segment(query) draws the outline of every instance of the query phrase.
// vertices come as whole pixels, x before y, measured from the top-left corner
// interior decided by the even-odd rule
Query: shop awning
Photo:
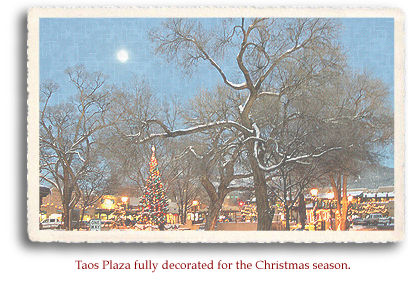
[[[350,191],[352,192],[348,192],[347,194],[353,196],[353,197],[357,197],[363,194],[363,191]]]

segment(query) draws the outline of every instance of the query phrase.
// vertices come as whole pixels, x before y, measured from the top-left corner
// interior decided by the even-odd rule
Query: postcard
[[[37,8],[28,10],[28,161],[28,194],[27,214],[29,239],[35,242],[115,242],[138,243],[167,242],[187,243],[354,242],[395,242],[404,239],[404,41],[404,13],[397,9],[343,8],[174,7],[131,7]]]

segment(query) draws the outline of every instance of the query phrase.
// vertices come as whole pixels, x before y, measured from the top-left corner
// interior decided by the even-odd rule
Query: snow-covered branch
[[[197,159],[203,159],[203,156],[198,155],[192,146],[188,146],[182,153],[175,158],[176,160],[181,158],[188,153],[192,153]]]
[[[253,131],[236,122],[232,121],[219,121],[211,123],[196,126],[184,129],[171,131],[161,123],[159,125],[164,129],[164,133],[159,133],[151,134],[144,138],[139,139],[138,143],[143,143],[151,140],[157,138],[169,138],[188,135],[192,134],[206,130],[223,127],[234,128],[245,134],[249,134],[249,135],[253,133]],[[128,135],[129,138],[139,138],[141,133],[139,133],[135,135]],[[158,120],[151,120],[150,122],[158,123]]]
[[[260,92],[258,95],[259,98],[262,97],[266,96],[280,98],[281,96],[281,94],[279,93],[274,92],[270,92],[264,91],[266,92]]]
[[[40,178],[43,179],[52,185],[57,189],[59,189],[59,185],[55,182],[52,180],[48,178],[44,175],[40,173]]]
[[[258,163],[259,168],[266,172],[270,172],[276,170],[285,163],[303,163],[304,160],[318,158],[330,152],[343,149],[343,147],[331,147],[325,150],[319,151],[323,148],[319,147],[315,148],[312,152],[306,154],[300,155],[294,155],[294,152],[288,155],[280,152],[279,153],[278,144],[275,140],[276,148],[276,152],[282,159],[277,163],[272,165],[266,166],[260,161],[259,156],[260,149],[258,144],[266,141],[260,138],[260,131],[257,125],[253,123],[253,127],[256,135],[253,139],[255,140],[254,147],[254,152],[253,154],[256,159]],[[352,148],[352,145],[348,146]]]

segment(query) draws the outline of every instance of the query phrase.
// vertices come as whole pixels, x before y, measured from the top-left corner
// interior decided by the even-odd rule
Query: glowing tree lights
[[[149,176],[146,181],[145,187],[143,191],[143,195],[140,201],[143,207],[139,220],[140,223],[158,225],[166,223],[166,217],[168,209],[168,202],[167,198],[164,193],[163,186],[161,182],[161,175],[158,167],[158,163],[155,154],[155,148],[153,145],[152,150],[152,154],[149,166],[150,166]]]

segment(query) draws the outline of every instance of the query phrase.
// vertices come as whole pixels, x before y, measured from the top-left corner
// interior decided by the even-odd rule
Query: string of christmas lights
[[[146,182],[140,202],[143,208],[142,209],[141,214],[138,218],[138,223],[156,225],[165,224],[167,220],[166,217],[168,210],[168,200],[164,192],[163,186],[161,182],[161,175],[158,167],[158,163],[155,154],[155,148],[153,145],[152,150],[152,155],[150,160],[149,169],[149,175]]]
[[[350,207],[348,213],[350,215],[359,215],[361,214],[366,215],[375,213],[379,213],[383,214],[383,215],[388,213],[388,211],[385,205],[373,202],[368,202],[370,203],[357,205],[353,207]]]
[[[241,211],[241,217],[246,220],[251,220],[252,218],[256,218],[257,216],[256,206],[250,205],[245,205],[243,209]]]

